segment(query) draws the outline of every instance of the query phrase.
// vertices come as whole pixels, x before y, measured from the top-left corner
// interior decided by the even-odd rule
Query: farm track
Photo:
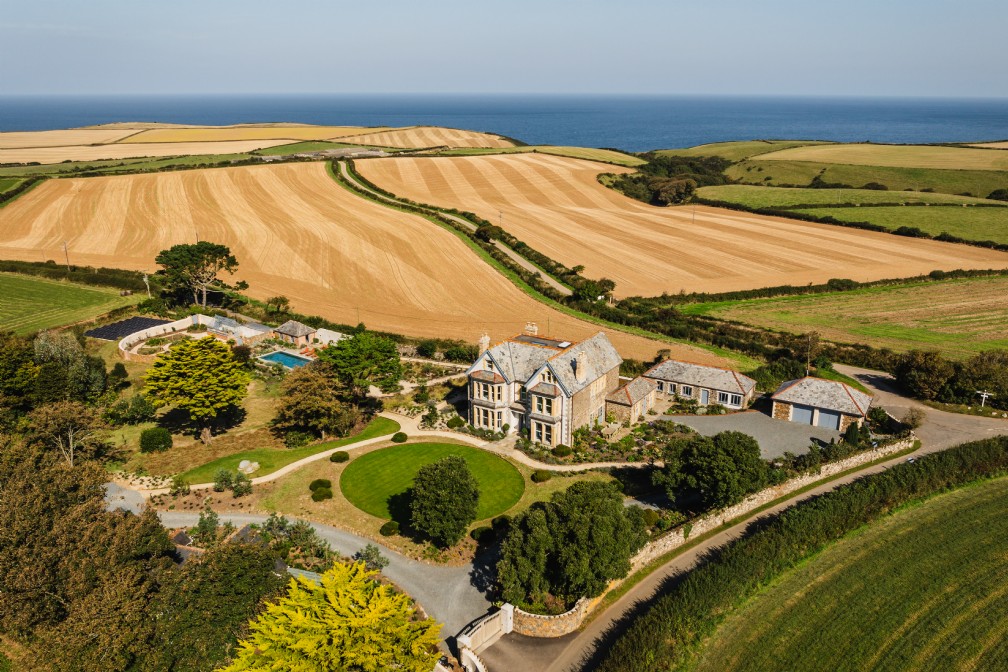
[[[440,158],[402,157],[361,161],[357,170],[367,180],[401,197],[441,207],[472,211],[493,222],[503,213],[503,228],[543,253],[567,265],[584,264],[588,276],[614,279],[618,296],[653,296],[665,292],[720,292],[790,284],[821,283],[835,277],[865,281],[925,274],[937,269],[978,268],[1008,268],[1008,254],[985,249],[706,207],[659,208],[637,202],[599,184],[596,178],[600,172],[631,172],[624,168],[551,155],[528,153]]]
[[[0,211],[0,258],[39,261],[62,258],[62,241],[67,240],[72,263],[153,271],[156,253],[176,243],[210,240],[229,245],[241,264],[235,279],[248,280],[254,299],[285,295],[297,310],[345,324],[365,323],[371,328],[421,337],[452,337],[474,342],[485,332],[497,340],[520,332],[528,321],[537,322],[541,329],[576,341],[600,331],[599,326],[555,310],[527,295],[486,263],[457,236],[416,215],[395,211],[351,193],[334,182],[324,163],[283,164],[108,177],[49,180]],[[703,363],[724,364],[723,359],[699,348],[649,339],[613,330],[609,337],[624,356],[649,360],[659,349],[670,348],[676,357]]]

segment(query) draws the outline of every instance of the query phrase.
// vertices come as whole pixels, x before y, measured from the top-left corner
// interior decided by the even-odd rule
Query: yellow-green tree
[[[225,672],[288,670],[292,672],[382,672],[388,670],[407,672],[429,672],[440,655],[437,648],[440,626],[431,619],[419,620],[415,617],[415,609],[409,597],[375,580],[376,572],[368,571],[362,561],[349,565],[338,563],[322,575],[318,584],[304,578],[292,579],[287,596],[272,604],[256,619],[250,623],[250,637],[239,642],[239,651]]]
[[[219,416],[239,406],[247,391],[248,375],[234,356],[229,346],[209,336],[198,340],[184,339],[172,346],[171,350],[158,358],[147,373],[146,392],[157,406],[174,406],[188,413],[191,421],[199,426],[204,441],[209,441],[209,425]]]

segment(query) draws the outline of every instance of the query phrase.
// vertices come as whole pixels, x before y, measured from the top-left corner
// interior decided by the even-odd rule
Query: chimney
[[[538,333],[538,325],[534,322],[527,322],[524,331],[526,335],[532,336],[536,336]]]
[[[585,353],[579,353],[574,356],[573,363],[575,377],[578,382],[585,382],[586,374],[586,370]]]
[[[490,342],[490,338],[485,332],[478,341],[480,354],[486,352],[489,348]]]

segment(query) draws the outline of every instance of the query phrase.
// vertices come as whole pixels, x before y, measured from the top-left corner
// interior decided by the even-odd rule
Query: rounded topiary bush
[[[469,536],[479,544],[489,544],[495,539],[495,532],[493,528],[489,526],[482,526],[472,530]]]
[[[531,480],[536,483],[542,483],[547,481],[551,479],[553,475],[552,472],[544,469],[538,469],[533,472],[531,476]]]
[[[311,499],[316,502],[332,499],[333,495],[331,488],[327,487],[320,487],[312,490]]]
[[[643,509],[642,517],[646,527],[649,528],[653,528],[657,524],[661,517],[659,511],[652,509]]]
[[[331,490],[332,484],[329,479],[314,479],[309,485],[309,490],[314,491],[322,488]]]
[[[403,432],[397,432],[392,436],[391,441],[397,443],[403,443],[408,440],[408,436]]]
[[[571,447],[561,444],[553,448],[552,451],[553,455],[559,457],[565,457],[571,455],[573,451]]]
[[[336,451],[330,455],[330,461],[334,463],[344,463],[349,461],[350,457],[348,451]]]
[[[449,429],[459,429],[465,425],[464,419],[460,416],[454,416],[448,420],[446,424]]]
[[[399,532],[400,527],[398,522],[394,521],[387,521],[380,529],[380,533],[385,537],[397,535]]]
[[[140,439],[140,449],[141,453],[162,452],[171,448],[173,444],[171,433],[167,429],[159,427],[155,427],[144,430],[141,434]]]

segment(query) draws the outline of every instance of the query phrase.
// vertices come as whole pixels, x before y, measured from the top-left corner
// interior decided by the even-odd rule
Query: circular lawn
[[[439,443],[408,443],[377,450],[355,459],[345,468],[340,479],[340,487],[345,497],[356,507],[375,516],[387,519],[401,517],[393,514],[402,496],[410,487],[419,468],[450,455],[457,455],[465,460],[477,481],[480,493],[477,516],[478,521],[501,514],[518,502],[524,492],[525,482],[520,472],[509,462],[489,452],[463,445]]]

